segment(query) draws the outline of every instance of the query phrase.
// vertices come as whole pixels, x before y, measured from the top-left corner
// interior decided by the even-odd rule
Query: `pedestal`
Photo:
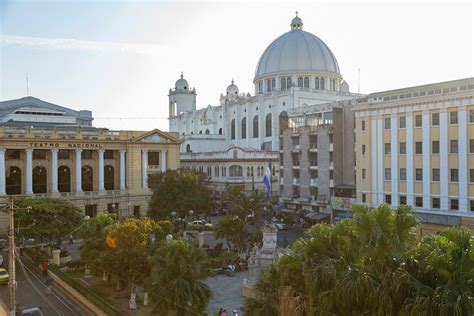
[[[60,250],[56,249],[54,250],[52,250],[52,256],[53,256],[52,260],[52,264],[59,266],[60,264]]]

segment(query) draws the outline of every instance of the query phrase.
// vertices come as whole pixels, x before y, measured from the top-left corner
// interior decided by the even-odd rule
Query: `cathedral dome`
[[[295,74],[311,72],[323,72],[332,73],[340,76],[339,66],[334,55],[326,44],[318,37],[308,32],[302,30],[303,23],[300,17],[296,16],[291,23],[291,30],[274,40],[266,49],[259,60],[256,68],[255,81],[265,77],[280,74]]]
[[[226,89],[226,94],[229,95],[237,95],[239,91],[238,87],[234,84],[234,80],[232,79],[231,83]]]
[[[188,90],[189,88],[189,86],[187,80],[183,78],[183,73],[181,73],[181,75],[180,79],[177,80],[175,84],[175,89],[178,90]]]

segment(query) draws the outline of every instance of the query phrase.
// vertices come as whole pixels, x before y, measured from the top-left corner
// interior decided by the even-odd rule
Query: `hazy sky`
[[[304,24],[304,29],[320,37],[330,48],[337,58],[342,74],[353,92],[357,92],[359,67],[361,71],[361,93],[367,93],[473,76],[473,2],[455,3],[380,3],[258,2],[225,2],[99,1],[16,1],[0,0],[0,101],[26,96],[26,77],[28,72],[30,95],[54,103],[77,109],[91,109],[95,118],[94,125],[114,129],[168,129],[168,91],[183,72],[191,87],[196,87],[199,108],[215,103],[233,77],[241,92],[253,92],[253,78],[257,62],[266,47],[277,37],[290,29],[290,23],[296,9]]]

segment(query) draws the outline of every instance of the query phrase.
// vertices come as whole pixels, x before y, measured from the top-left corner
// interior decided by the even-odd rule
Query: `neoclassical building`
[[[303,30],[303,21],[297,16],[290,22],[290,30],[273,41],[265,50],[258,61],[254,78],[254,93],[241,93],[233,80],[220,97],[220,104],[197,109],[196,89],[191,87],[183,75],[176,82],[174,88],[169,90],[169,130],[178,133],[181,140],[181,163],[185,167],[207,170],[211,181],[223,184],[239,182],[247,188],[253,187],[251,182],[262,188],[263,175],[257,174],[256,168],[267,165],[270,160],[275,168],[273,191],[278,193],[279,153],[280,134],[288,125],[288,111],[297,108],[302,108],[339,101],[354,99],[357,95],[349,92],[349,85],[343,80],[336,58],[327,45],[318,37]],[[222,173],[223,152],[237,152],[236,160],[226,158],[225,167],[243,171],[235,173]]]
[[[96,128],[92,126],[92,113],[88,111],[77,111],[30,97],[13,100],[0,102],[0,195],[43,197],[51,197],[65,199],[79,206],[86,215],[95,216],[98,212],[106,210],[118,213],[118,217],[133,216],[143,216],[147,210],[147,201],[151,193],[148,187],[148,174],[178,168],[180,141],[175,133],[165,133],[159,130],[145,131],[112,131],[105,128]],[[0,226],[6,225],[6,215],[0,212]]]

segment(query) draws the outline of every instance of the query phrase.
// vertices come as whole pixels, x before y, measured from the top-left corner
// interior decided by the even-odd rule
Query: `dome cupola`
[[[237,85],[234,84],[234,80],[232,79],[231,83],[226,89],[226,94],[229,95],[238,95],[239,90],[237,86]]]
[[[298,11],[296,11],[296,17],[294,18],[293,19],[290,25],[292,30],[298,29],[302,29],[303,25],[303,23],[300,17],[298,17]]]
[[[181,74],[180,79],[177,80],[175,84],[175,89],[178,90],[183,90],[188,91],[189,87],[187,80],[183,78],[183,72],[181,72]]]

